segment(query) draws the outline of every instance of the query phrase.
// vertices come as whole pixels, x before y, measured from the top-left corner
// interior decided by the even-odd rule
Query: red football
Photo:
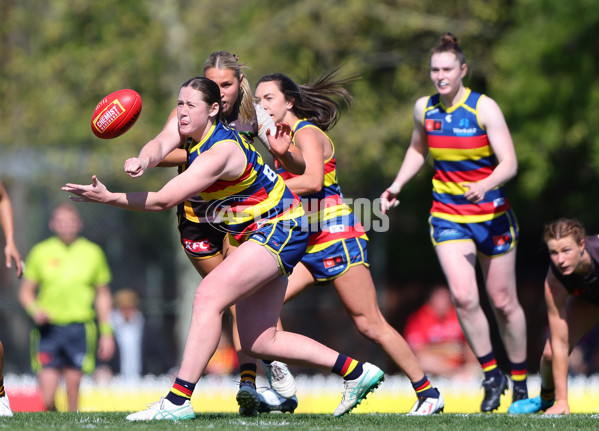
[[[142,102],[141,97],[136,91],[129,89],[121,89],[106,96],[98,103],[93,113],[91,121],[91,127],[94,134],[98,137],[104,139],[111,139],[120,136],[132,127],[139,117],[142,107]]]

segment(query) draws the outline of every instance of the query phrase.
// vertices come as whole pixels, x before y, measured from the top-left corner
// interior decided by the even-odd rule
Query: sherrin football
[[[142,106],[141,96],[135,91],[130,89],[121,89],[110,94],[103,98],[97,105],[93,113],[91,121],[91,127],[93,132],[98,138],[109,139],[115,138],[121,135],[131,128],[137,120],[141,112]]]

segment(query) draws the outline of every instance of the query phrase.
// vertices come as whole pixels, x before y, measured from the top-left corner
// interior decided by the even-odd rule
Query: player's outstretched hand
[[[273,134],[270,129],[266,130],[266,135],[268,139],[270,147],[269,150],[274,156],[284,156],[288,151],[292,141],[292,133],[291,128],[288,124],[284,123],[276,123],[276,129]]]
[[[137,157],[133,157],[135,158],[130,158],[125,161],[124,168],[125,172],[131,177],[135,178],[140,176],[144,174],[144,173],[147,168],[147,162]]]
[[[380,197],[380,201],[381,209],[382,213],[385,214],[387,210],[398,206],[400,202],[397,198],[398,192],[394,192],[391,187],[382,192]]]
[[[103,184],[98,179],[96,175],[92,175],[92,183],[88,185],[84,185],[68,183],[60,189],[77,196],[68,196],[72,201],[81,202],[94,202],[105,203],[110,200],[111,194]]]

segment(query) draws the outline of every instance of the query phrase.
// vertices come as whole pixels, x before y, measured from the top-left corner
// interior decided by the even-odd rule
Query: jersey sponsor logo
[[[477,131],[477,129],[473,127],[471,128],[453,128],[453,133],[457,136],[470,136],[474,135]]]
[[[126,112],[126,111],[118,99],[115,99],[94,119],[94,123],[97,129],[101,132],[103,132],[123,114]]]
[[[500,197],[493,200],[493,206],[496,208],[504,205],[505,203],[505,198],[501,197]]]
[[[332,268],[345,264],[345,260],[344,256],[340,255],[336,255],[338,256],[334,256],[323,259],[324,268],[329,270]]]
[[[440,131],[442,130],[443,122],[442,120],[426,119],[425,122],[425,128],[427,132],[431,132]]]
[[[328,230],[329,230],[330,233],[340,233],[345,231],[346,229],[345,225],[341,224],[337,225],[334,225],[330,226]]]
[[[449,114],[448,113],[445,117],[445,121],[448,123],[451,123],[452,121],[452,116]]]
[[[205,252],[210,250],[210,243],[208,239],[204,239],[199,241],[194,241],[186,239],[183,239],[183,242],[185,249],[194,252]]]
[[[438,241],[442,241],[452,239],[458,236],[459,236],[459,231],[456,229],[442,229],[440,230],[439,230],[436,236],[436,240]]]

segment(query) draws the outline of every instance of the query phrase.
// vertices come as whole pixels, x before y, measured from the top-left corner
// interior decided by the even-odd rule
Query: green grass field
[[[351,414],[341,418],[335,418],[331,415],[319,414],[267,414],[254,418],[243,418],[234,413],[212,414],[197,414],[196,419],[180,422],[126,422],[124,413],[56,413],[45,412],[41,413],[17,413],[11,418],[0,418],[0,430],[9,429],[28,431],[47,430],[146,430],[156,431],[178,429],[195,430],[311,430],[420,430],[424,431],[439,430],[490,430],[494,431],[509,430],[584,430],[597,429],[599,425],[599,415],[574,414],[567,416],[553,416],[531,415],[515,416],[504,414],[443,414],[432,417],[412,417],[401,414]]]
[[[490,414],[479,414],[483,393],[479,379],[464,381],[435,379],[445,398],[445,413],[431,417],[416,417],[406,416],[415,400],[414,392],[404,375],[388,376],[385,382],[350,414],[336,419],[332,414],[341,398],[341,383],[336,376],[297,376],[299,406],[294,414],[264,414],[254,418],[240,417],[235,399],[239,376],[207,377],[201,379],[192,399],[197,419],[180,422],[128,422],[125,418],[128,413],[145,408],[147,403],[156,401],[167,392],[172,384],[171,377],[145,378],[135,382],[116,380],[110,383],[98,384],[88,379],[82,385],[79,413],[67,413],[64,390],[60,389],[57,404],[60,412],[42,412],[31,410],[31,398],[18,400],[18,395],[36,393],[34,378],[9,375],[7,391],[16,416],[9,418],[0,418],[0,429],[25,431],[36,430],[171,430],[175,429],[204,430],[341,430],[345,431],[364,430],[462,430],[509,431],[532,430],[599,430],[599,376],[569,379],[569,402],[573,414],[567,416],[515,415],[506,414],[511,398],[511,391],[507,391],[497,412]],[[540,382],[538,376],[529,376],[530,395],[537,395]]]

